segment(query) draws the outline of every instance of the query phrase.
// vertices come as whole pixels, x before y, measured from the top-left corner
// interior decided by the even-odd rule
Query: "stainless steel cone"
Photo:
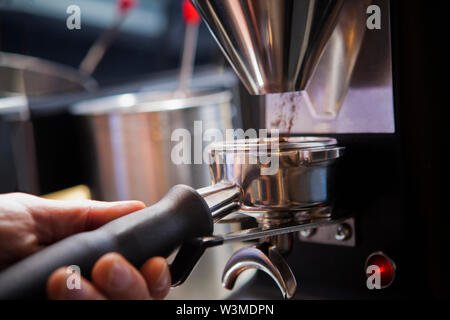
[[[249,92],[255,95],[303,90],[307,83],[335,26],[338,16],[344,0],[191,0],[206,23],[230,63]]]

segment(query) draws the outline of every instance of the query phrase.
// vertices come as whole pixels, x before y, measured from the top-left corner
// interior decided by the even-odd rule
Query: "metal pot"
[[[54,95],[71,92],[84,91],[96,90],[97,82],[87,75],[75,69],[56,63],[33,57],[10,53],[0,53],[0,79],[2,95],[24,95],[33,97]]]
[[[56,136],[54,127],[58,127],[60,119],[47,110],[47,106],[51,103],[53,112],[62,109],[68,99],[59,99],[60,108],[55,108],[55,98],[68,93],[90,91],[97,87],[96,81],[79,71],[63,65],[33,57],[10,53],[0,52],[0,130],[4,133],[0,138],[0,152],[6,156],[1,167],[10,168],[15,168],[4,173],[0,185],[0,192],[20,191],[39,194],[41,185],[39,180],[41,173],[37,164],[39,156],[45,156],[42,162],[61,161],[61,156],[49,154],[48,150],[57,150],[60,143],[59,137],[63,137],[65,132],[60,132]],[[42,119],[45,123],[42,137],[40,127],[36,126]],[[35,147],[35,134],[40,144]],[[34,108],[35,104],[39,104],[39,111]],[[52,135],[45,135],[47,131],[52,131]]]
[[[91,165],[91,185],[94,197],[103,200],[139,199],[149,205],[161,199],[171,186],[181,183],[197,188],[210,184],[208,164],[174,164],[171,160],[172,147],[177,143],[170,140],[175,129],[187,129],[194,141],[202,140],[201,132],[194,132],[194,121],[202,120],[203,131],[210,128],[222,130],[233,127],[232,118],[237,114],[236,107],[231,104],[231,93],[227,90],[215,90],[194,93],[184,98],[178,98],[167,92],[135,93],[112,96],[79,103],[73,106],[72,112],[81,117],[81,129],[85,136],[84,141],[90,143],[88,161]],[[191,143],[192,151],[195,143]]]

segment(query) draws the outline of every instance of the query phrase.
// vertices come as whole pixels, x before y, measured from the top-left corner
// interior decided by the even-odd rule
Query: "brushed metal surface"
[[[351,247],[355,247],[356,243],[355,224],[354,218],[349,218],[344,220],[337,224],[331,225],[323,226],[319,228],[315,228],[313,233],[310,236],[306,237],[299,233],[298,236],[299,241],[317,243],[331,245],[344,246]],[[346,224],[352,229],[347,239],[343,240],[337,240],[335,236],[338,228],[341,224]]]
[[[394,100],[392,82],[392,66],[389,0],[345,0],[336,27],[308,84],[304,91],[298,92],[289,92],[278,94],[268,94],[264,98],[266,120],[265,127],[270,128],[278,128],[281,133],[300,134],[358,133],[395,133]],[[366,20],[369,16],[366,12],[369,5],[376,5],[380,8],[381,29],[368,30],[366,26]]]
[[[276,0],[192,0],[228,60],[249,92],[254,95],[303,90],[309,79],[335,26],[338,15],[344,0]]]

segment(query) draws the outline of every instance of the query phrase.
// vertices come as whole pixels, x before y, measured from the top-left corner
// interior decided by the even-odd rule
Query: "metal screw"
[[[301,237],[304,238],[309,238],[315,234],[316,233],[316,229],[314,228],[310,228],[308,229],[304,229],[299,232]]]
[[[351,235],[352,231],[352,230],[349,224],[344,223],[342,224],[341,224],[337,227],[335,235],[335,239],[338,241],[345,241],[349,239]]]

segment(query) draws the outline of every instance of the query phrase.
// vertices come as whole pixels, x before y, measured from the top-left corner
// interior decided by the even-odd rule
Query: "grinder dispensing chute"
[[[311,76],[335,27],[344,0],[276,0],[191,0],[197,9],[231,65],[251,95],[298,91],[303,90]]]

